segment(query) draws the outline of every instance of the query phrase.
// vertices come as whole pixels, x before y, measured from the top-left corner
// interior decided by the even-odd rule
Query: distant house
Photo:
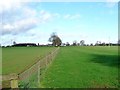
[[[38,46],[34,43],[20,43],[12,45],[13,47],[22,46],[27,46],[25,47],[30,46]]]

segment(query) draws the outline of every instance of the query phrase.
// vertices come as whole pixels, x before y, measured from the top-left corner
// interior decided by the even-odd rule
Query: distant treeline
[[[96,45],[90,44],[86,44],[80,45],[79,43],[77,44],[73,44],[65,43],[67,44],[63,43],[62,42],[61,46],[120,46],[120,44],[108,43],[94,44]],[[15,44],[11,46],[6,46],[7,47],[34,47],[32,46],[36,47],[39,46],[41,47],[46,46],[55,46],[52,44],[41,45],[38,43],[39,44],[33,43],[17,43],[19,44]],[[5,46],[1,46],[4,47],[5,47]]]
[[[15,44],[10,46],[11,45],[6,46],[7,47],[32,47],[35,46],[33,47],[40,46],[54,46],[51,44],[43,45],[39,45],[38,43],[38,45],[35,43],[17,43],[19,44]],[[4,47],[5,47],[5,46],[1,46]]]
[[[12,45],[12,47],[16,47],[23,46],[38,46],[34,43],[18,43],[20,44],[16,44]]]
[[[120,46],[120,44],[108,43],[106,44],[98,44],[94,46]]]
[[[65,46],[120,46],[120,44],[108,43],[104,44],[94,44],[96,45],[90,44],[85,44],[81,45],[77,44],[67,45]]]

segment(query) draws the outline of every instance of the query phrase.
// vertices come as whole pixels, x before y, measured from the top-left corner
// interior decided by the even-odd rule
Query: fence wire
[[[17,78],[18,82],[18,87],[21,88],[32,88],[40,86],[40,81],[42,73],[47,68],[48,64],[50,64],[55,57],[58,52],[59,48],[59,47],[56,49],[52,52],[51,52],[47,55],[41,59],[37,60],[39,61],[37,62],[29,68],[22,72],[16,75],[19,77]],[[11,76],[9,75],[8,74],[6,78],[6,75],[5,78],[2,78],[2,82],[6,82],[3,80],[5,80],[9,81],[9,86],[8,84],[9,88],[13,88],[11,86],[11,82],[10,84],[11,80],[13,80],[14,78],[13,76],[12,79],[10,78],[8,78],[8,76]],[[15,78],[16,80],[16,77]],[[7,85],[7,82],[6,83]]]
[[[30,86],[36,87],[38,85],[39,87],[40,81],[41,76],[40,78],[40,76],[45,69],[47,68],[48,64],[50,64],[55,57],[57,53],[59,48],[56,49],[52,52],[51,52],[43,58],[41,59],[36,63],[28,69],[18,75],[19,77],[19,81],[22,81],[23,87],[25,86],[26,87],[32,87]]]

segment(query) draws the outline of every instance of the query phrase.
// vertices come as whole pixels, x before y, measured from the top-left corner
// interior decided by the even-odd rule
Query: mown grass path
[[[41,82],[41,86],[44,87],[51,88],[92,88],[113,88],[118,87],[118,47],[97,47],[93,46],[95,47],[61,47],[58,55],[51,65],[47,70]]]

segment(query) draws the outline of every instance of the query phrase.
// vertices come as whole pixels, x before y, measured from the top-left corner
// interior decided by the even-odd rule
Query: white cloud
[[[21,5],[21,2],[15,2],[16,3],[18,4],[14,4],[14,2],[10,2],[7,3],[3,3],[3,5],[5,8],[4,10],[2,7],[2,13],[1,11],[0,15],[2,15],[2,23],[0,28],[0,32],[2,32],[2,35],[9,34],[18,34],[29,30],[35,27],[41,23],[45,23],[52,19],[56,17],[59,17],[59,14],[55,13],[50,13],[44,10],[38,11],[37,11],[33,8],[29,6],[29,3],[22,3]],[[19,6],[16,6],[17,5]]]
[[[107,0],[41,0],[41,2],[105,2]],[[119,1],[117,0],[111,0],[114,2],[115,1]],[[35,1],[36,1],[37,0],[35,0]]]
[[[74,15],[70,18],[73,19],[79,19],[81,16],[78,14]]]
[[[35,28],[33,27],[37,26],[37,24],[41,23],[41,20],[37,19],[40,17],[36,17],[37,13],[35,9],[33,9],[30,7],[28,2],[24,2],[24,3],[17,0],[18,1],[11,0],[7,1],[9,0],[6,0],[1,3],[0,4],[0,14],[2,17],[2,22],[0,26],[1,26],[0,28],[0,32],[2,32],[2,35],[9,34],[18,34],[19,31],[19,33],[24,32],[31,29],[31,28]]]
[[[6,24],[2,25],[2,35],[10,33],[8,34],[18,34],[20,32],[24,32],[31,29],[32,28],[36,26],[38,22],[36,18],[27,18],[29,19],[22,20],[14,23],[8,24]]]
[[[37,11],[31,8],[27,7],[21,9],[23,9],[23,16],[30,17],[35,17],[37,15]]]
[[[34,42],[39,42],[46,41],[42,43],[47,43],[48,41],[47,39],[43,40],[44,37],[50,38],[49,37],[49,35],[46,35],[45,37],[45,34],[39,32],[42,32],[42,30],[40,30],[36,32],[37,31],[33,28],[35,28],[42,23],[47,23],[49,21],[54,19],[55,18],[59,18],[60,16],[60,14],[56,13],[51,13],[47,11],[43,10],[40,10],[40,11],[30,6],[30,3],[26,2],[4,2],[2,5],[0,2],[0,16],[2,16],[2,22],[0,24],[0,33],[2,33],[2,37],[3,37],[1,41],[0,39],[0,43],[3,45],[9,45],[7,44],[11,45],[12,43],[11,39],[12,40],[14,40],[18,42],[28,42],[32,40],[33,38],[34,40]],[[38,39],[38,38],[42,39],[42,41]],[[29,32],[30,30],[34,30],[30,32]],[[17,37],[15,38],[12,37]]]
[[[106,7],[110,8],[114,7],[117,3],[115,2],[107,2],[106,5]]]
[[[56,13],[51,13],[44,10],[41,10],[40,13],[40,17],[43,22],[45,22],[53,19],[54,18],[60,18],[60,14]]]
[[[68,14],[64,16],[65,19],[69,19],[71,16]]]
[[[56,13],[52,15],[54,16],[53,17],[61,18],[60,17],[62,16],[60,14]]]
[[[4,13],[3,12],[11,10],[12,11],[17,9],[20,8],[23,3],[17,0],[16,1],[14,0],[4,0],[0,2],[0,13]],[[24,2],[24,4],[25,4],[25,3]]]
[[[42,16],[43,21],[46,21],[51,19],[52,17],[53,16],[49,13],[47,13]]]
[[[2,2],[0,6],[0,14],[2,17],[2,21],[0,29],[0,32],[2,32],[2,35],[9,34],[14,34],[18,32],[19,31],[21,30],[19,29],[25,30],[24,28],[28,27],[23,25],[23,24],[27,25],[31,23],[31,22],[28,23],[27,21],[28,21],[27,19],[25,22],[25,17],[24,17],[25,15],[30,13],[30,10],[28,13],[25,7],[26,3],[18,2],[19,1],[15,2],[14,0],[8,0],[10,1],[6,0]],[[26,14],[24,12],[25,10]],[[29,22],[30,21],[31,20],[30,18]]]
[[[65,16],[64,14],[64,19],[77,19],[81,18],[81,15],[79,14],[69,15],[71,14],[66,14]]]
[[[111,8],[115,6],[118,2],[120,0],[106,0],[106,7]]]
[[[106,2],[118,2],[120,0],[106,0]]]

